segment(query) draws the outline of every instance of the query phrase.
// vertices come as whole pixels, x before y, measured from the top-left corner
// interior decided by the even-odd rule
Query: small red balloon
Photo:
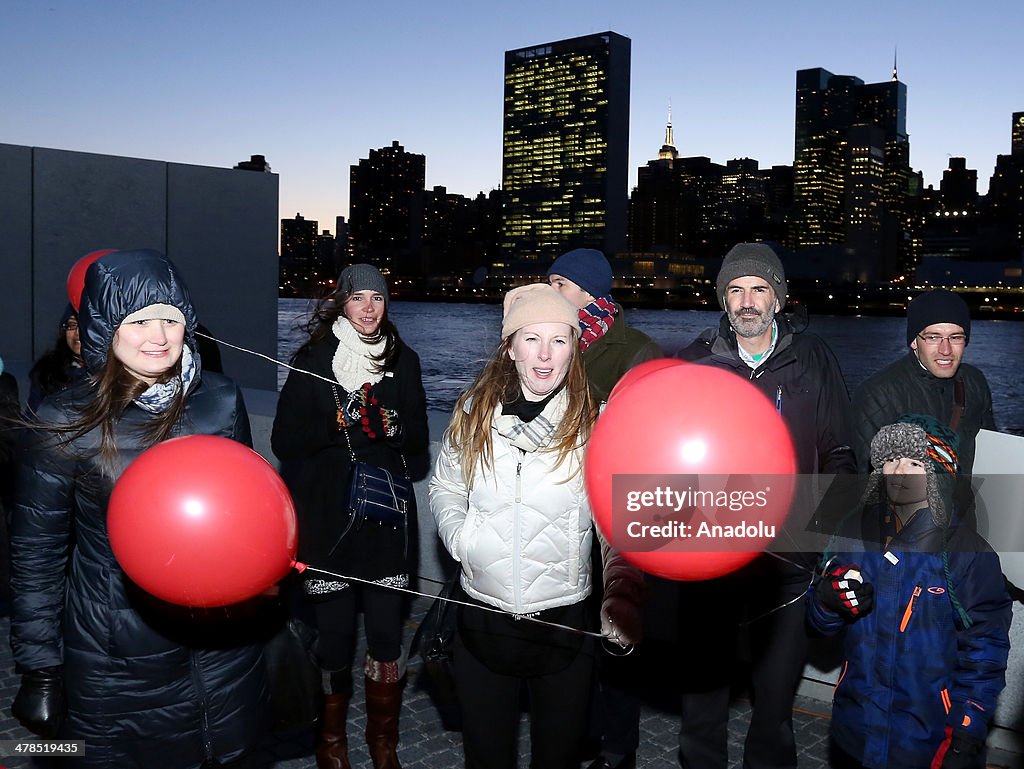
[[[684,361],[672,358],[657,358],[637,365],[627,371],[618,381],[609,394],[608,401],[642,378],[656,371],[680,365],[684,365]]]
[[[80,258],[69,271],[66,283],[69,301],[76,312],[78,312],[85,281],[85,276],[89,266],[104,255],[114,252],[117,249],[103,249],[88,253]]]
[[[595,521],[612,546],[642,571],[675,580],[702,580],[724,575],[747,564],[768,547],[788,516],[796,485],[796,459],[788,428],[767,397],[741,376],[703,365],[668,366],[637,379],[608,402],[591,435],[586,453],[585,481]]]
[[[107,524],[112,551],[126,574],[143,589],[160,599],[176,604],[199,607],[225,606],[259,595],[286,575],[295,564],[297,545],[297,524],[292,499],[282,479],[268,462],[252,449],[228,438],[206,435],[192,435],[164,441],[145,451],[127,467],[115,485],[108,507]]]

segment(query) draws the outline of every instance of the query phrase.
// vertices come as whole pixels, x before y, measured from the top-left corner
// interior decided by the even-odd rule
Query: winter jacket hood
[[[164,255],[154,250],[113,251],[91,264],[87,272],[79,310],[80,333],[83,359],[91,372],[96,373],[103,369],[117,328],[127,316],[152,304],[166,304],[178,308],[184,314],[186,330],[185,340],[194,356],[198,356],[195,334],[197,320],[188,289],[172,262]]]

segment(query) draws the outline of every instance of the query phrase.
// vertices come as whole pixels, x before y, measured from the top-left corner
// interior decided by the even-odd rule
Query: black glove
[[[832,568],[816,586],[815,597],[823,607],[839,615],[849,622],[855,621],[869,613],[873,608],[874,601],[873,597],[874,589],[872,583],[864,583],[859,568],[856,563]]]
[[[55,666],[27,672],[22,675],[22,681],[11,708],[12,715],[28,730],[45,739],[52,739],[56,738],[59,725],[63,717],[65,709],[62,666]]]
[[[947,726],[945,730],[945,737],[934,757],[931,766],[935,769],[984,769],[984,742],[965,731]]]

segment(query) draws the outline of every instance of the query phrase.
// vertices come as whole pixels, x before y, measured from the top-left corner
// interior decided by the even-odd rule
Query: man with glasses
[[[980,429],[995,430],[990,388],[982,372],[962,360],[969,341],[971,322],[967,305],[958,294],[942,289],[935,289],[921,294],[911,301],[907,309],[907,342],[910,348],[907,354],[864,381],[854,392],[852,402],[852,444],[859,473],[870,473],[870,444],[873,437],[882,426],[897,422],[903,415],[913,413],[930,415],[954,430],[960,439],[959,464],[962,474],[968,477],[973,469],[976,437]]]

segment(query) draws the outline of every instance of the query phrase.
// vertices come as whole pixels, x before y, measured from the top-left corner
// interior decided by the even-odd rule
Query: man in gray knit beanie
[[[749,568],[722,580],[668,585],[651,581],[648,606],[660,606],[648,615],[649,637],[676,641],[680,658],[701,660],[700,669],[681,682],[682,708],[679,736],[681,764],[704,769],[729,765],[727,736],[731,675],[737,669],[737,633],[750,616],[762,618],[750,630],[752,713],[744,745],[744,767],[793,767],[797,765],[796,742],[792,721],[793,700],[809,644],[805,626],[803,595],[807,586],[806,571],[817,561],[816,554],[789,553],[783,562],[762,554]],[[677,356],[693,364],[710,366],[744,378],[772,404],[790,433],[799,473],[803,475],[853,472],[853,455],[843,441],[849,398],[836,358],[825,342],[779,312],[789,298],[785,274],[775,249],[764,243],[740,243],[725,256],[717,280],[718,298],[725,311],[716,326],[706,330]],[[702,617],[702,633],[689,633],[688,618]],[[736,452],[743,452],[744,441],[759,440],[758,436],[735,435]],[[797,498],[792,509],[809,514],[811,501]],[[741,405],[725,401],[715,405],[722,415]],[[686,608],[684,614],[663,609],[674,606]]]
[[[727,309],[725,293],[728,286],[733,280],[746,276],[762,278],[771,286],[779,302],[778,312],[784,307],[788,296],[788,287],[783,266],[776,252],[769,244],[759,242],[737,244],[725,256],[716,280],[717,296],[722,309]]]

